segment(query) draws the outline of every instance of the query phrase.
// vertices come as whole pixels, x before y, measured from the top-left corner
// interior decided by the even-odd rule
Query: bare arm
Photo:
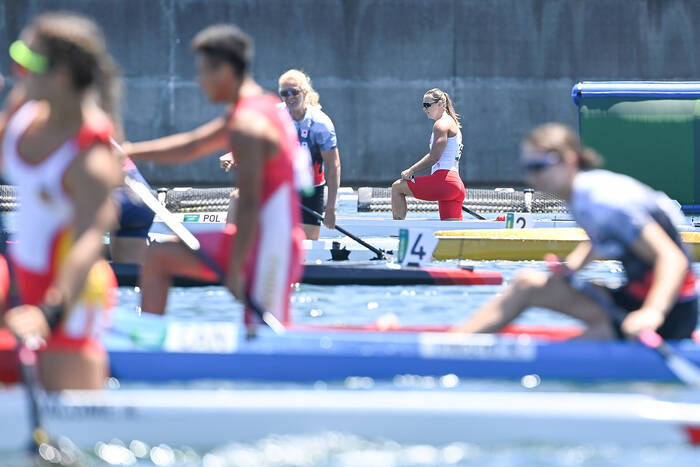
[[[650,289],[640,309],[629,314],[623,323],[622,328],[626,333],[634,335],[644,329],[651,329],[656,330],[663,322],[666,315],[675,303],[678,293],[683,282],[689,266],[689,261],[682,251],[656,222],[646,225],[642,230],[639,238],[633,246],[633,250],[643,258],[654,263],[653,278]]]
[[[580,270],[596,258],[593,252],[592,244],[589,240],[578,244],[574,250],[566,256],[566,262],[568,269],[574,272]]]
[[[448,133],[449,125],[440,119],[435,124],[433,128],[433,143],[430,152],[409,168],[409,170],[413,173],[427,169],[439,161],[447,145]]]
[[[124,147],[126,154],[135,159],[153,161],[162,164],[176,164],[193,161],[218,151],[224,150],[227,146],[228,139],[225,117],[219,117],[190,131],[148,141],[136,143],[125,143]]]
[[[338,189],[340,185],[341,164],[337,147],[326,151],[321,151],[321,155],[326,169],[326,181],[328,189],[327,196],[326,209],[324,219],[324,224],[329,228],[334,228],[335,224],[335,214]]]
[[[117,158],[106,146],[95,146],[68,169],[66,176],[66,185],[75,207],[73,230],[75,241],[51,288],[67,303],[73,302],[83,289],[88,273],[97,260],[103,255],[103,235],[115,226],[117,221],[117,209],[110,197],[111,191],[121,183],[121,169]]]

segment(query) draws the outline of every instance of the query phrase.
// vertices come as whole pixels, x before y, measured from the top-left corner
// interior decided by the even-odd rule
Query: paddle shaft
[[[38,400],[40,396],[39,385],[36,369],[36,354],[23,341],[19,336],[14,335],[17,343],[15,349],[15,353],[19,364],[20,372],[29,404],[29,415],[32,432],[31,442],[29,447],[32,452],[36,452],[41,443],[48,441],[47,431],[43,429]],[[18,305],[16,291],[14,287],[15,283],[12,277],[12,268],[7,268],[10,275],[10,289],[7,300],[11,306]],[[6,247],[6,238],[0,238],[0,255],[4,255]],[[4,234],[5,230],[0,217],[0,229]]]
[[[219,281],[225,285],[225,274],[214,260],[201,250],[201,246],[197,238],[179,222],[174,215],[163,206],[145,185],[129,176],[128,174],[124,174],[124,183],[146,206],[150,208],[183,243],[186,246],[216,274]],[[260,318],[265,323],[277,334],[282,334],[286,331],[284,327],[272,313],[265,311],[247,295],[245,301],[246,306],[254,311]],[[121,151],[121,147],[112,139],[112,144]]]
[[[660,336],[655,330],[643,330],[637,337],[642,344],[653,350],[662,357],[670,370],[684,383],[691,386],[700,387],[700,369],[694,363],[683,357]],[[590,298],[608,314],[619,327],[628,314],[618,307],[605,292],[593,284],[576,276],[574,272],[554,261],[547,259],[548,266],[553,272],[563,267],[567,270],[562,274],[569,284],[576,290],[580,291]]]
[[[352,234],[346,230],[336,224],[335,229],[337,230],[371,251],[377,255],[378,259],[387,259],[386,255],[382,250],[372,246],[360,238]],[[301,204],[301,208],[306,212],[320,220],[323,221],[323,216],[319,213]]]
[[[485,220],[485,217],[484,217],[468,208],[463,205],[462,204],[462,209],[465,213],[466,212],[474,217],[479,220]]]
[[[47,433],[43,426],[39,408],[39,401],[40,394],[36,366],[36,353],[25,344],[20,337],[16,336],[17,346],[15,350],[18,358],[21,374],[29,404],[29,414],[32,434],[29,449],[33,452],[37,451],[40,445],[49,441]]]

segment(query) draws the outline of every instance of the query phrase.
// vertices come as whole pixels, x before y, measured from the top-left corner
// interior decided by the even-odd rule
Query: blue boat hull
[[[211,323],[209,331],[198,329],[188,337],[186,331],[178,330],[179,343],[156,333],[145,339],[124,334],[111,336],[106,341],[114,377],[127,381],[159,382],[204,379],[229,379],[296,382],[341,381],[349,377],[368,377],[379,380],[391,380],[398,375],[442,376],[452,374],[465,379],[495,379],[518,380],[527,375],[537,375],[544,380],[556,380],[581,382],[632,381],[673,382],[677,380],[657,354],[637,342],[551,341],[522,336],[463,335],[446,333],[338,331],[334,330],[294,331],[280,337],[265,331],[256,339],[247,341],[241,336],[231,339],[216,335],[216,324]],[[690,340],[672,343],[680,353],[700,365],[700,343]],[[211,342],[226,340],[219,350],[211,347]]]

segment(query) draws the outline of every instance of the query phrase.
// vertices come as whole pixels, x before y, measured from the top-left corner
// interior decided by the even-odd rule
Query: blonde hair
[[[434,88],[427,91],[424,95],[429,96],[434,100],[444,102],[447,113],[454,119],[460,129],[462,126],[459,120],[460,116],[455,110],[451,99],[448,93],[441,90],[437,88]]]
[[[305,94],[305,103],[319,108],[322,108],[319,94],[313,89],[310,77],[302,71],[297,69],[290,69],[282,74],[279,78],[278,85],[279,86],[286,82],[293,82],[302,89]]]
[[[578,165],[579,169],[584,170],[596,168],[603,165],[603,160],[599,154],[592,149],[583,146],[576,132],[566,125],[559,123],[547,123],[537,127],[530,132],[523,142],[526,145],[543,152],[555,152],[561,155],[567,151],[571,151],[577,154],[578,158]]]

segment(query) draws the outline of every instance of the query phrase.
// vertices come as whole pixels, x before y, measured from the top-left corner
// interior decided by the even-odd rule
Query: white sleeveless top
[[[3,171],[8,182],[14,185],[22,207],[17,212],[17,227],[14,236],[15,243],[10,245],[10,250],[13,260],[25,269],[36,272],[47,272],[55,253],[53,249],[59,236],[63,233],[73,217],[73,204],[63,188],[63,178],[66,170],[79,152],[77,138],[71,138],[41,161],[32,163],[23,160],[18,152],[19,140],[34,120],[37,112],[37,101],[28,101],[13,116],[7,125],[2,143]]]
[[[453,170],[458,171],[459,159],[460,161],[463,146],[462,143],[462,134],[460,130],[454,137],[448,137],[446,146],[441,157],[436,164],[433,165],[431,169],[431,174],[439,170]],[[431,133],[429,147],[432,149],[434,133]]]

